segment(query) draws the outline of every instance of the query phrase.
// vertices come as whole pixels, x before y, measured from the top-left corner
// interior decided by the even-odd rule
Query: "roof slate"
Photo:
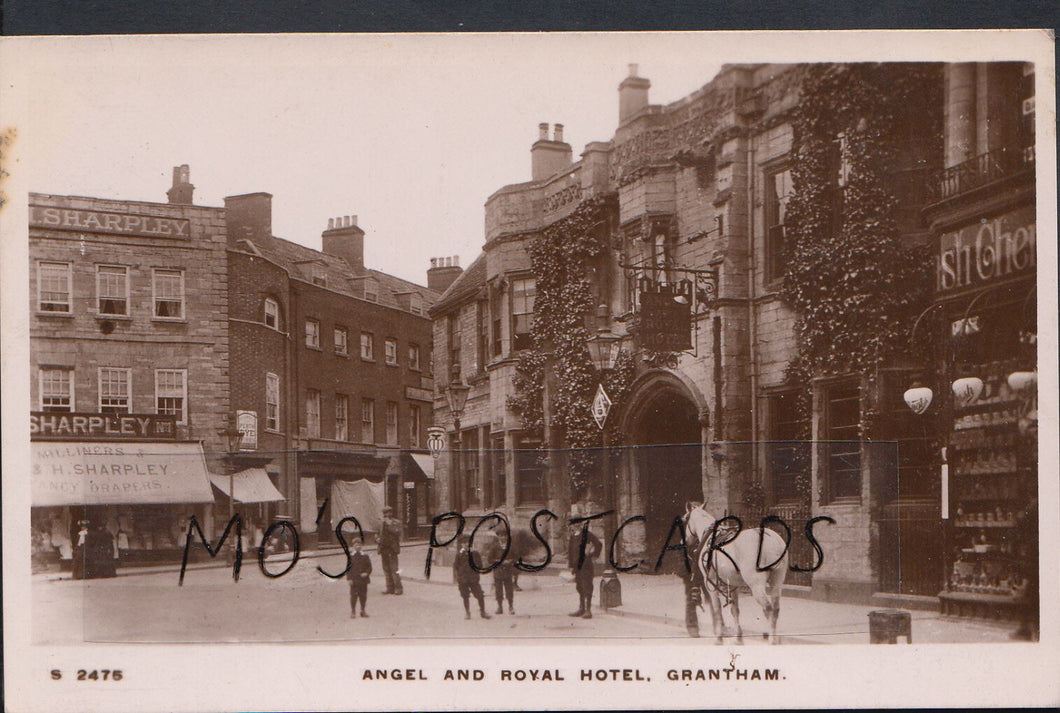
[[[377,304],[408,310],[407,299],[398,297],[413,294],[420,296],[424,312],[439,299],[440,294],[425,287],[378,270],[370,269],[354,270],[341,258],[274,236],[264,240],[242,240],[252,251],[287,268],[293,276],[311,283],[316,275],[323,277],[326,283],[323,287],[348,296],[364,299],[364,282],[370,280],[376,284]]]
[[[432,316],[442,313],[477,294],[486,283],[486,253],[481,253],[472,263],[442,294],[430,311]]]

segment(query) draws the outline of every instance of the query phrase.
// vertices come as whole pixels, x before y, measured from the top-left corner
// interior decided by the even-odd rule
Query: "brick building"
[[[34,440],[45,440],[37,466],[55,477],[34,479],[34,532],[44,554],[81,518],[106,524],[132,560],[179,556],[188,516],[194,513],[209,534],[219,535],[230,511],[229,491],[235,489],[236,509],[248,520],[246,541],[255,543],[263,527],[280,515],[292,519],[302,532],[304,545],[313,546],[319,519],[322,541],[334,540],[330,523],[368,502],[372,517],[361,516],[366,528],[384,503],[393,505],[411,534],[430,520],[432,460],[426,453],[426,430],[432,419],[431,331],[427,311],[455,273],[443,265],[428,271],[433,290],[363,266],[363,233],[352,216],[329,220],[321,252],[272,236],[270,195],[263,193],[228,197],[224,208],[194,206],[188,166],[176,167],[168,204],[35,194],[30,195],[31,360]],[[104,482],[112,471],[178,474],[173,481]],[[126,458],[157,452],[159,463],[117,463],[115,448]],[[236,451],[225,431],[240,430]],[[341,509],[331,499],[336,486],[343,492]],[[106,489],[108,494],[85,495],[85,488]]]
[[[271,235],[271,196],[263,192],[226,198],[230,316],[232,408],[257,424],[256,450],[272,458],[268,468],[288,497],[285,514],[297,520],[302,534],[323,543],[335,540],[331,525],[347,513],[335,507],[334,487],[360,480],[385,485],[385,502],[393,504],[411,534],[429,523],[431,508],[430,478],[433,462],[426,454],[426,430],[432,420],[431,338],[427,311],[439,293],[364,266],[364,233],[352,215],[328,220],[320,252]]]
[[[674,518],[687,500],[704,500],[715,515],[735,514],[754,527],[762,515],[779,515],[793,528],[792,562],[810,566],[815,556],[800,533],[809,517],[824,515],[835,521],[814,530],[827,559],[814,573],[790,573],[788,582],[810,585],[816,596],[842,599],[937,594],[944,584],[943,517],[938,489],[938,452],[929,444],[945,440],[949,427],[918,422],[901,400],[911,377],[909,363],[894,358],[869,371],[819,372],[798,381],[790,369],[800,354],[796,311],[782,296],[792,247],[784,216],[793,194],[794,124],[807,71],[806,65],[725,65],[716,77],[691,95],[665,106],[649,104],[650,82],[632,70],[619,87],[619,124],[611,140],[588,143],[577,162],[560,126],[543,124],[531,151],[531,181],[501,187],[486,202],[484,250],[432,308],[438,386],[434,420],[450,432],[450,455],[439,459],[437,479],[442,505],[474,516],[501,510],[519,527],[544,506],[565,517],[573,499],[588,501],[593,511],[617,510],[600,532],[609,537],[626,517],[645,515],[622,530],[618,550],[627,561],[654,564]],[[584,275],[594,307],[583,314],[586,334],[611,341],[636,364],[628,392],[607,416],[625,447],[587,488],[573,494],[568,439],[554,422],[561,355],[550,345],[535,347],[532,336],[537,288],[530,247],[552,231],[597,231],[604,250],[587,261]],[[894,199],[890,213],[899,246],[926,249],[948,222],[930,211],[931,186],[956,177],[939,171],[956,160],[942,149],[945,117],[947,142],[966,140],[953,138],[955,102],[954,68],[920,66],[931,93],[950,100],[903,107],[902,137],[887,147],[890,158],[882,186]],[[542,425],[528,428],[513,407],[521,353],[538,350],[544,365]],[[690,342],[649,349],[645,304],[660,298],[685,305]],[[833,195],[842,196],[847,169],[846,136],[834,135]],[[593,201],[608,207],[592,228],[572,225],[571,218]],[[977,98],[984,118],[1014,110],[993,94]],[[461,412],[452,413],[447,392],[467,394]],[[809,393],[808,411],[799,409],[798,393]],[[1003,86],[992,74],[987,92]],[[902,287],[931,291],[927,282]],[[586,412],[593,393],[582,391]],[[983,206],[959,214],[965,221]]]

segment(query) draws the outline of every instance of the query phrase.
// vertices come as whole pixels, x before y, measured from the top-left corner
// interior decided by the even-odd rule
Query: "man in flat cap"
[[[393,517],[393,508],[385,505],[382,512],[382,522],[377,536],[378,552],[385,578],[386,589],[383,594],[402,595],[403,591],[399,571],[399,556],[401,540],[401,522]]]

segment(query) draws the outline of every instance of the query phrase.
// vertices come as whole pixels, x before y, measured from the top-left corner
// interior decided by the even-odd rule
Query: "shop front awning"
[[[229,494],[230,482],[235,494],[235,501],[241,503],[257,503],[282,501],[286,499],[274,486],[267,472],[260,468],[250,468],[237,472],[231,476],[209,473],[211,483],[227,497]]]
[[[118,442],[43,441],[31,443],[32,480],[31,494],[33,506],[70,506],[124,504],[184,504],[213,502],[213,496],[201,444],[186,442]]]
[[[433,480],[435,476],[435,458],[429,454],[409,453],[415,464],[427,479]]]

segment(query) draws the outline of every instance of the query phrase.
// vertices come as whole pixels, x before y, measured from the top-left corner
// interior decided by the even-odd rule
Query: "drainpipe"
[[[756,480],[760,480],[758,470],[759,455],[758,434],[758,396],[759,356],[757,346],[756,298],[757,294],[756,277],[755,227],[756,223],[756,204],[755,139],[752,135],[748,149],[748,178],[749,184],[748,193],[749,197],[748,244],[747,250],[748,260],[747,269],[749,297],[748,301],[750,373],[751,442],[751,475]]]

